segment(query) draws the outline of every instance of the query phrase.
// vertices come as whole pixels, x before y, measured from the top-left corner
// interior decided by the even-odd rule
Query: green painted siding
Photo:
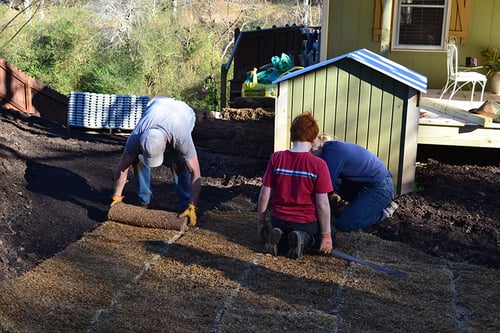
[[[338,140],[357,143],[379,156],[393,174],[397,193],[402,194],[413,190],[414,164],[416,157],[416,136],[408,141],[407,128],[416,133],[418,125],[418,114],[411,124],[407,124],[407,113],[409,90],[407,86],[355,61],[351,59],[320,68],[315,71],[310,71],[280,83],[276,121],[276,127],[282,130],[275,132],[275,150],[289,149],[291,143],[287,132],[293,118],[305,111],[311,111],[318,122],[321,132],[331,135]],[[410,172],[410,177],[403,175]],[[412,110],[418,113],[418,108]],[[403,160],[410,158],[410,162]]]
[[[365,48],[380,54],[380,43],[372,40],[375,0],[329,0],[329,13],[324,13],[326,22],[326,28],[327,49],[321,51],[326,53],[324,59],[329,59],[361,48]],[[472,0],[469,22],[469,27],[467,43],[459,46],[459,62],[465,65],[465,56],[476,57],[481,65],[482,63],[481,50],[489,46],[500,48],[500,0]],[[389,58],[427,77],[429,89],[439,89],[443,87],[446,81],[446,51],[435,52],[391,51]]]

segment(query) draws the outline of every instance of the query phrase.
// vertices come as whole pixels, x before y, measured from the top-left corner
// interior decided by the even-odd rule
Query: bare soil
[[[0,109],[0,282],[19,276],[61,251],[106,221],[113,184],[113,175],[126,139],[126,133],[72,129],[40,118]],[[498,150],[421,146],[419,150],[416,172],[416,191],[395,198],[400,207],[392,218],[363,231],[384,239],[407,244],[419,250],[451,261],[474,264],[496,269],[500,268],[500,193],[499,189],[500,157]],[[262,174],[273,148],[274,119],[271,113],[262,109],[224,110],[222,119],[203,119],[203,111],[193,134],[198,150],[203,176],[203,186],[199,205],[201,212],[199,228],[204,229],[203,212],[225,209],[223,203],[237,197],[245,198],[256,204]],[[154,199],[152,208],[175,211],[178,207],[168,168],[156,168],[153,173]],[[125,194],[125,202],[134,203],[134,181],[132,173]],[[234,209],[227,214],[239,214]]]

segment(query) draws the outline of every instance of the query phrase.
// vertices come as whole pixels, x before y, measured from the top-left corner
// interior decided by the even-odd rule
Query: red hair
[[[305,112],[294,119],[291,125],[290,132],[292,142],[296,141],[300,141],[309,142],[313,143],[318,136],[319,132],[319,128],[317,123],[310,112]]]

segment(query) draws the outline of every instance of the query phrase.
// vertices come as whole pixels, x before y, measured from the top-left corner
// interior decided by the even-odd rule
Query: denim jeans
[[[179,158],[175,151],[166,151],[164,158],[164,165],[170,165],[176,192],[181,210],[187,208],[190,202],[190,173],[185,161]],[[142,155],[140,155],[137,163],[134,167],[134,171],[137,183],[137,193],[140,206],[141,205],[146,205],[150,203],[152,197],[151,182],[151,169],[143,163]]]
[[[359,184],[339,179],[334,183],[335,192],[341,196],[344,200],[349,201],[349,205],[345,209],[336,221],[336,228],[342,231],[348,232],[364,228],[384,220],[388,218],[382,210],[389,205],[394,195],[394,186],[392,177],[386,177],[383,181],[373,184]]]

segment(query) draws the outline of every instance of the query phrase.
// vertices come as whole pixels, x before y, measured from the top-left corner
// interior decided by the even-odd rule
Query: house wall
[[[417,93],[405,85],[363,65],[351,59],[346,59],[334,65],[325,66],[279,83],[279,93],[276,105],[275,122],[275,150],[282,150],[290,148],[289,128],[293,118],[305,111],[311,111],[318,122],[321,132],[332,135],[339,140],[357,143],[376,154],[387,166],[394,176],[396,193],[401,194],[413,191],[416,155],[418,122],[418,110],[415,106]]]
[[[322,31],[327,42],[323,43],[325,49],[321,50],[326,60],[361,48],[365,48],[380,54],[380,42],[374,42],[372,38],[374,18],[375,0],[328,0],[323,12],[324,21]],[[472,1],[471,5],[467,43],[458,46],[460,63],[465,64],[465,57],[470,56],[478,59],[478,63],[482,64],[481,50],[489,46],[500,48],[500,0],[468,0]],[[429,89],[439,89],[443,87],[446,81],[446,51],[431,51],[427,52],[405,51],[390,51],[389,58],[427,77]]]

